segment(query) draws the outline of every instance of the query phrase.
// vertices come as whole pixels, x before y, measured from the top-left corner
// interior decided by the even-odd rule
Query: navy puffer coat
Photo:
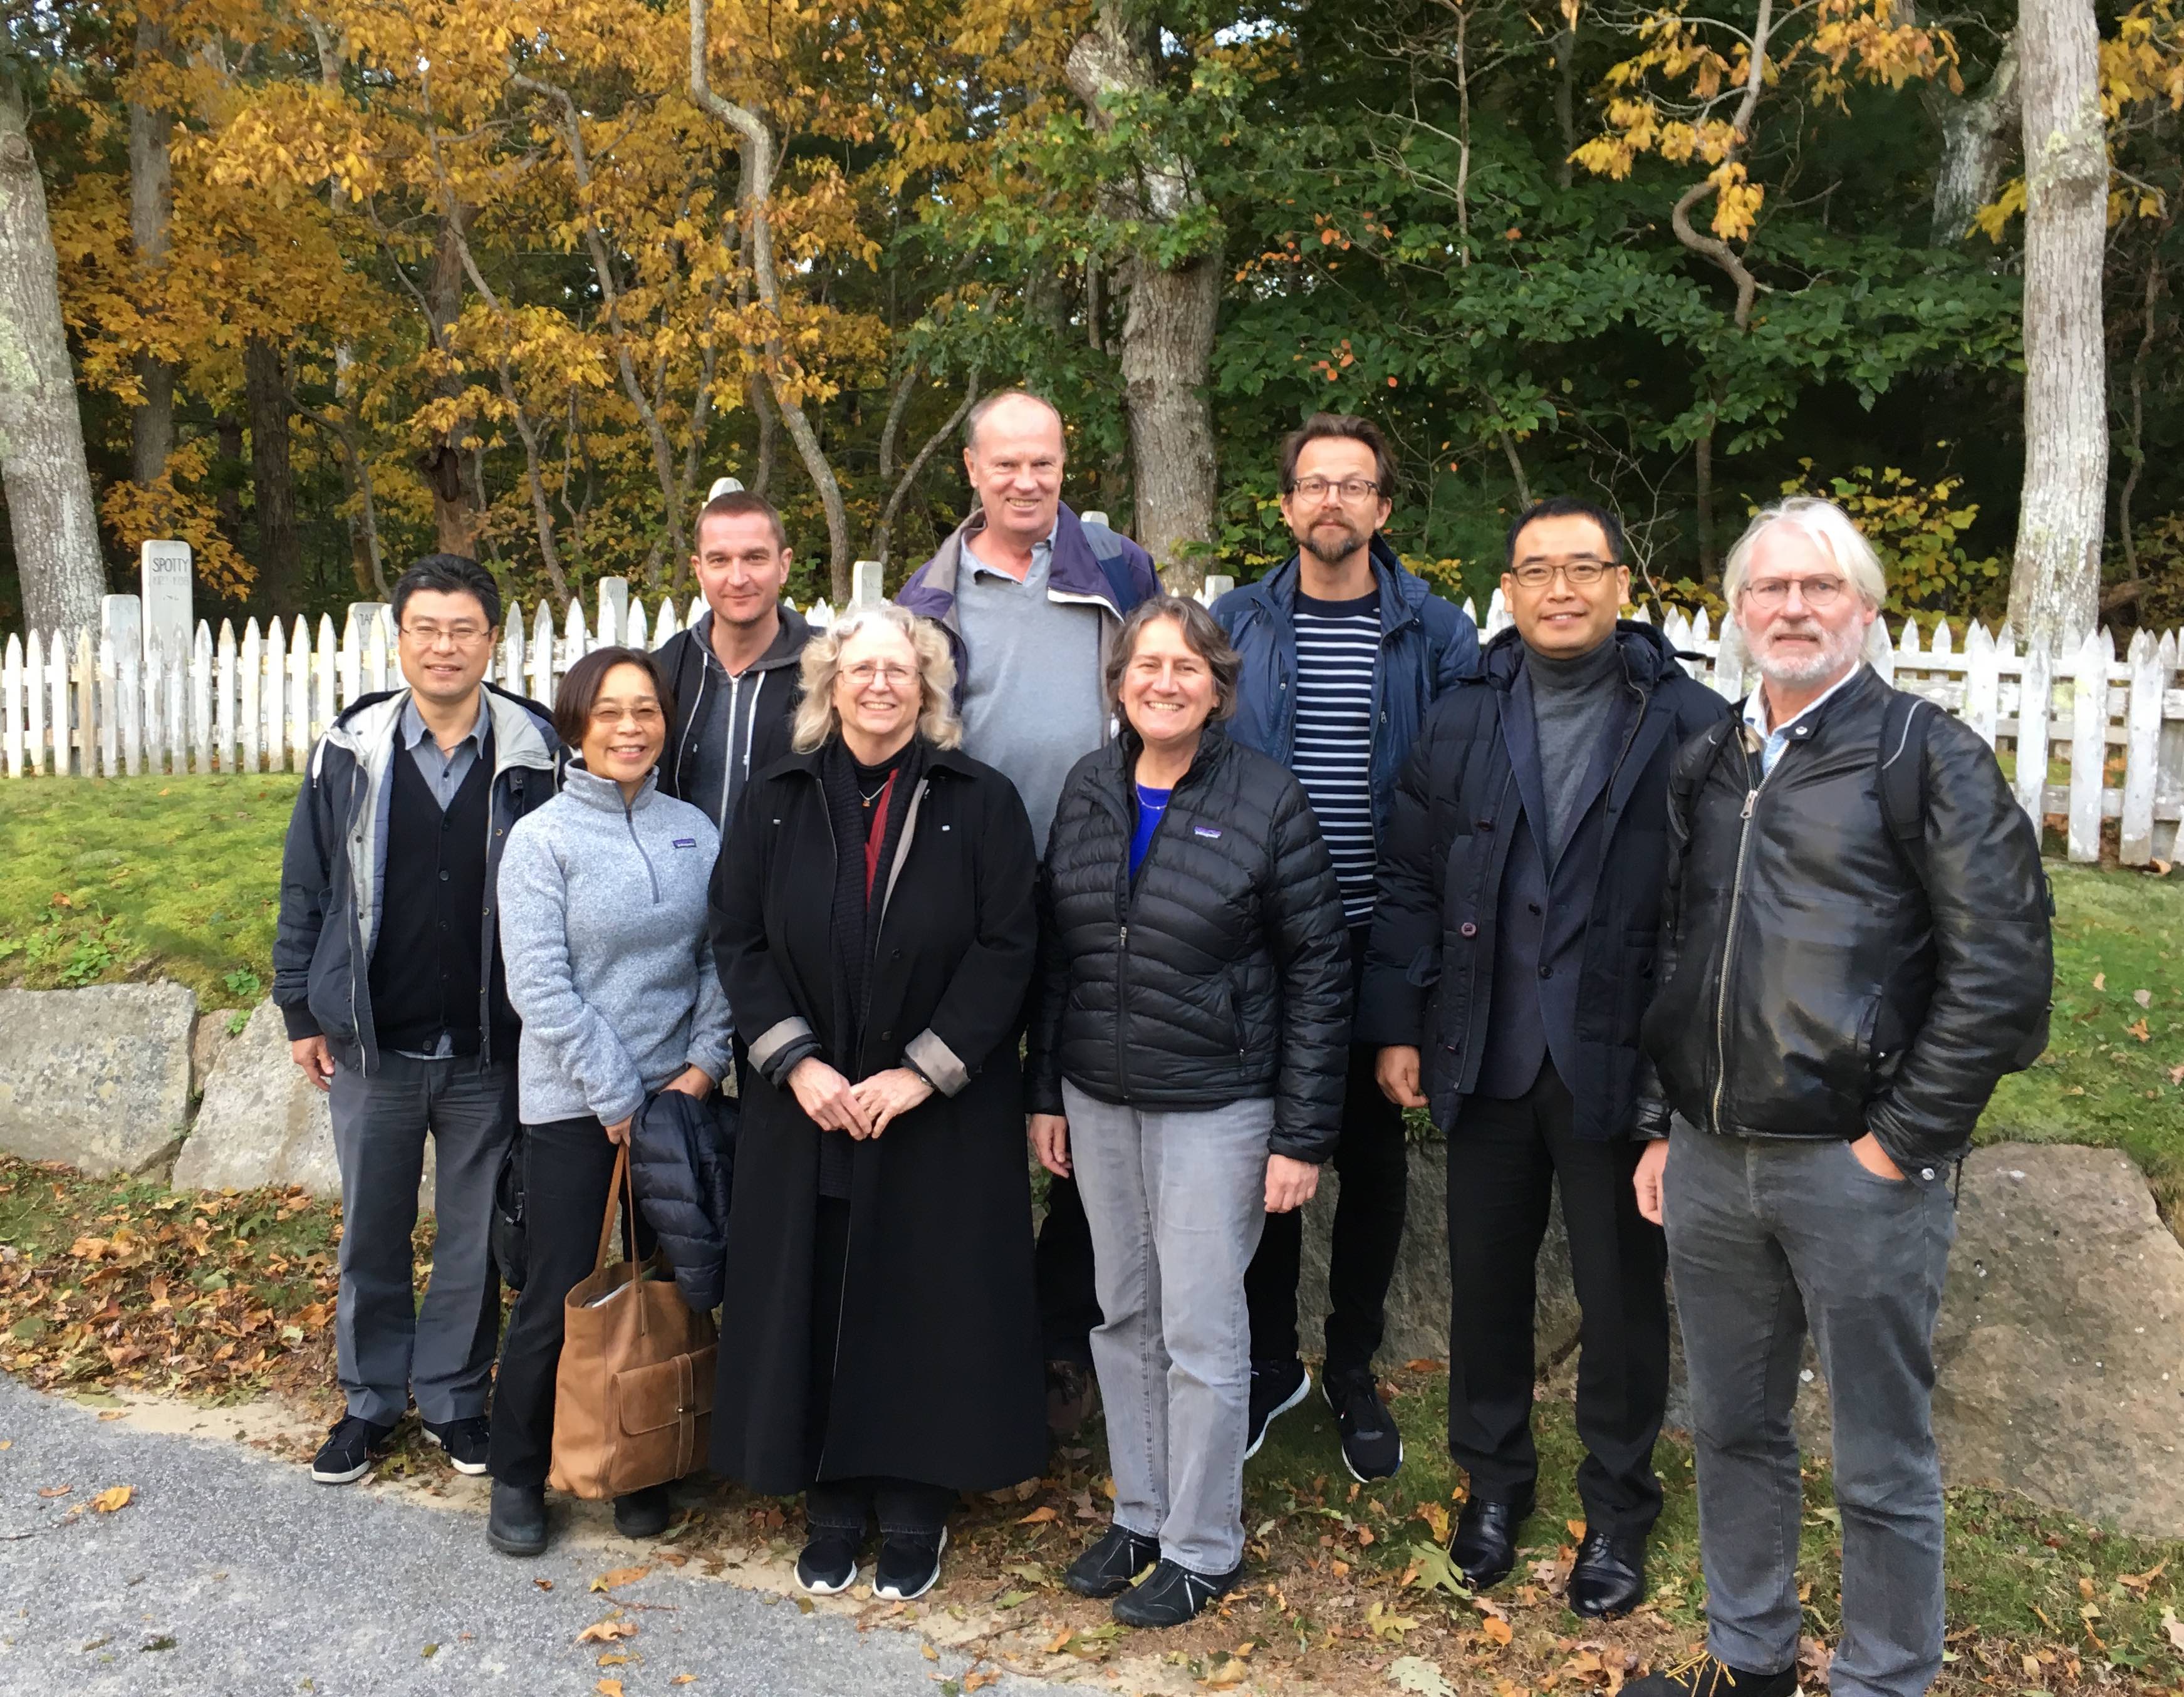
[[[717,1093],[703,1102],[679,1091],[664,1090],[653,1095],[632,1124],[631,1176],[638,1208],[670,1262],[679,1294],[688,1308],[703,1314],[720,1305],[723,1299],[726,1234],[733,1182],[738,1104]]]

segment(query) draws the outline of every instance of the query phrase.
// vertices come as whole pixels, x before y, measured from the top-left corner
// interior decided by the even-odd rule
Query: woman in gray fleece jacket
[[[488,1541],[510,1555],[538,1555],[547,1544],[544,1505],[566,1295],[591,1271],[619,1146],[649,1094],[667,1089],[706,1098],[728,1065],[731,1020],[708,944],[705,904],[720,833],[705,813],[656,789],[656,767],[674,710],[666,685],[649,654],[615,647],[582,657],[563,678],[554,708],[557,731],[581,758],[569,766],[561,793],[510,831],[497,886],[510,1000],[523,1023],[518,1057],[528,1273],[504,1342],[496,1383],[488,1460],[493,1484]],[[617,1499],[616,1527],[627,1536],[657,1535],[669,1519],[665,1486]]]

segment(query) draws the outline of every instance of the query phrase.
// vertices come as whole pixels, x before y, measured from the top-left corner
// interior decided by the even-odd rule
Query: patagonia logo
[[[1194,835],[1201,837],[1217,841],[1223,834],[1220,828],[1201,825],[1194,827]]]
[[[672,846],[676,848],[694,848],[699,845],[695,837],[679,837],[673,840]]]

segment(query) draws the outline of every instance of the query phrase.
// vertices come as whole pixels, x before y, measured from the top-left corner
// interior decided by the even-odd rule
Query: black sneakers
[[[514,1484],[496,1481],[492,1488],[487,1538],[491,1547],[510,1556],[532,1557],[542,1554],[548,1545],[549,1532],[543,1486]]]
[[[1272,1420],[1302,1404],[1311,1386],[1310,1376],[1301,1362],[1294,1359],[1273,1365],[1252,1365],[1247,1446],[1243,1456],[1247,1461],[1259,1451]]]
[[[1078,1556],[1064,1573],[1064,1583],[1073,1593],[1090,1599],[1112,1598],[1128,1588],[1138,1575],[1159,1561],[1159,1542],[1116,1524]]]
[[[1195,1617],[1206,1605],[1234,1588],[1243,1574],[1242,1564],[1225,1575],[1210,1576],[1197,1573],[1162,1558],[1145,1579],[1117,1597],[1112,1610],[1113,1617],[1121,1623],[1141,1629],[1178,1626]]]
[[[472,1416],[441,1423],[421,1422],[426,1438],[445,1451],[450,1464],[456,1472],[469,1476],[482,1476],[488,1470],[489,1426],[484,1416]]]
[[[1379,1394],[1378,1385],[1368,1369],[1366,1372],[1324,1377],[1322,1391],[1336,1417],[1346,1466],[1355,1479],[1366,1483],[1394,1476],[1401,1466],[1404,1453],[1401,1435],[1391,1414]]]
[[[860,1537],[838,1529],[822,1528],[812,1530],[797,1564],[796,1578],[800,1588],[811,1594],[830,1595],[845,1591],[857,1581]]]
[[[1760,1673],[1736,1669],[1705,1653],[1685,1662],[1632,1681],[1623,1688],[1628,1697],[1791,1697],[1799,1686],[1796,1665],[1776,1673]]]
[[[315,1482],[326,1484],[348,1483],[363,1477],[387,1451],[396,1423],[378,1424],[347,1414],[330,1429],[329,1435],[314,1458],[310,1476]]]
[[[671,1518],[672,1506],[668,1487],[662,1484],[619,1495],[614,1500],[614,1523],[618,1534],[632,1539],[658,1537],[666,1530]]]
[[[948,1535],[944,1527],[935,1533],[883,1534],[874,1572],[873,1594],[876,1599],[895,1602],[912,1601],[929,1592],[937,1582]]]

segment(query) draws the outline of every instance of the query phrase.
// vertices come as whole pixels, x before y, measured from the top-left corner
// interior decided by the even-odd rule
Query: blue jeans
[[[1842,1629],[1829,1678],[1834,1697],[1919,1697],[1942,1667],[1944,1618],[1942,1489],[1930,1419],[1933,1333],[1956,1222],[1945,1174],[1928,1167],[1896,1182],[1869,1173],[1841,1139],[1717,1138],[1677,1120],[1672,1134],[1663,1196],[1670,1264],[1688,1360],[1711,1654],[1735,1667],[1763,1673],[1787,1669],[1796,1659],[1801,1618],[1796,1573],[1803,1508],[1793,1416],[1804,1334],[1810,1328],[1829,1388],[1834,1433],[1834,1483],[1842,1541]]]

